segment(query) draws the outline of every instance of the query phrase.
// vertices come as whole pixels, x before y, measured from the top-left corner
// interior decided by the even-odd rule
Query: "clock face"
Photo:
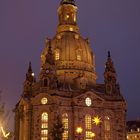
[[[91,98],[87,97],[85,100],[86,107],[87,106],[91,106],[92,102]]]
[[[48,100],[45,96],[44,98],[41,99],[41,103],[43,104],[47,104]]]

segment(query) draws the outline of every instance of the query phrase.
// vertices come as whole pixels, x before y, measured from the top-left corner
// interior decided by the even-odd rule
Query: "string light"
[[[9,135],[10,137],[10,132],[6,133],[6,132],[3,128],[2,126],[1,129],[1,130],[3,137],[8,139]]]

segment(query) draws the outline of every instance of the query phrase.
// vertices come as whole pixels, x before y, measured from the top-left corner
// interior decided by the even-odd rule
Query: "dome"
[[[59,79],[64,79],[64,76],[66,72],[69,78],[69,79],[73,79],[79,76],[84,74],[89,80],[90,78],[92,83],[94,83],[96,81],[96,77],[94,57],[93,53],[90,47],[89,48],[89,43],[88,39],[83,39],[78,33],[72,32],[63,32],[58,34],[51,40],[51,44],[52,50],[54,54],[55,59],[55,63],[57,67],[57,72],[60,77],[62,77]],[[45,57],[48,51],[49,43],[47,39],[46,42],[46,47],[45,47],[41,56],[42,62],[42,64],[45,63]]]
[[[77,7],[71,3],[68,4],[60,5],[58,9],[59,23],[58,25],[56,34],[53,39],[50,39],[52,51],[54,55],[55,59],[55,63],[57,67],[57,72],[58,78],[60,81],[64,81],[72,82],[76,79],[86,79],[87,83],[85,84],[93,84],[95,83],[97,78],[95,70],[95,58],[93,53],[89,45],[89,40],[87,39],[82,38],[82,37],[79,32],[79,29],[77,25],[76,20]],[[46,56],[48,52],[49,45],[49,41],[47,38],[46,40],[46,46],[43,51],[41,57],[42,65],[45,64],[46,60]],[[67,2],[65,1],[63,0],[63,2]],[[73,2],[75,1],[70,1]]]

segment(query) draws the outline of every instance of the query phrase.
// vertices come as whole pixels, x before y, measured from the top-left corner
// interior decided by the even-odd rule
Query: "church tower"
[[[90,46],[89,40],[82,37],[79,30],[76,17],[78,9],[74,0],[61,0],[58,10],[58,15],[59,19],[56,34],[52,39],[45,39],[45,47],[41,54],[41,66],[39,76],[36,81],[30,62],[23,88],[23,92],[20,99],[15,108],[15,136],[14,140],[85,140],[92,140],[93,138],[96,140],[126,140],[125,130],[126,122],[126,103],[120,91],[119,84],[118,86],[116,73],[111,56],[109,51],[104,74],[104,84],[99,84],[96,82],[97,76],[95,69],[95,56],[93,51]]]

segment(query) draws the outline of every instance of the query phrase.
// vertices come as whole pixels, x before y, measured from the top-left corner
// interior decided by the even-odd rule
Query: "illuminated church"
[[[30,62],[24,83],[23,92],[20,99],[15,108],[15,136],[14,140],[79,140],[126,140],[126,102],[121,94],[119,85],[117,82],[116,72],[111,57],[110,52],[108,52],[104,74],[104,84],[96,84],[97,76],[95,69],[95,55],[90,46],[88,39],[84,39],[80,34],[76,19],[77,7],[74,0],[61,0],[58,10],[59,23],[58,24],[55,36],[51,39],[46,39],[44,49],[41,54],[41,66],[39,75],[37,79],[35,78]],[[57,139],[53,136],[59,137]]]

